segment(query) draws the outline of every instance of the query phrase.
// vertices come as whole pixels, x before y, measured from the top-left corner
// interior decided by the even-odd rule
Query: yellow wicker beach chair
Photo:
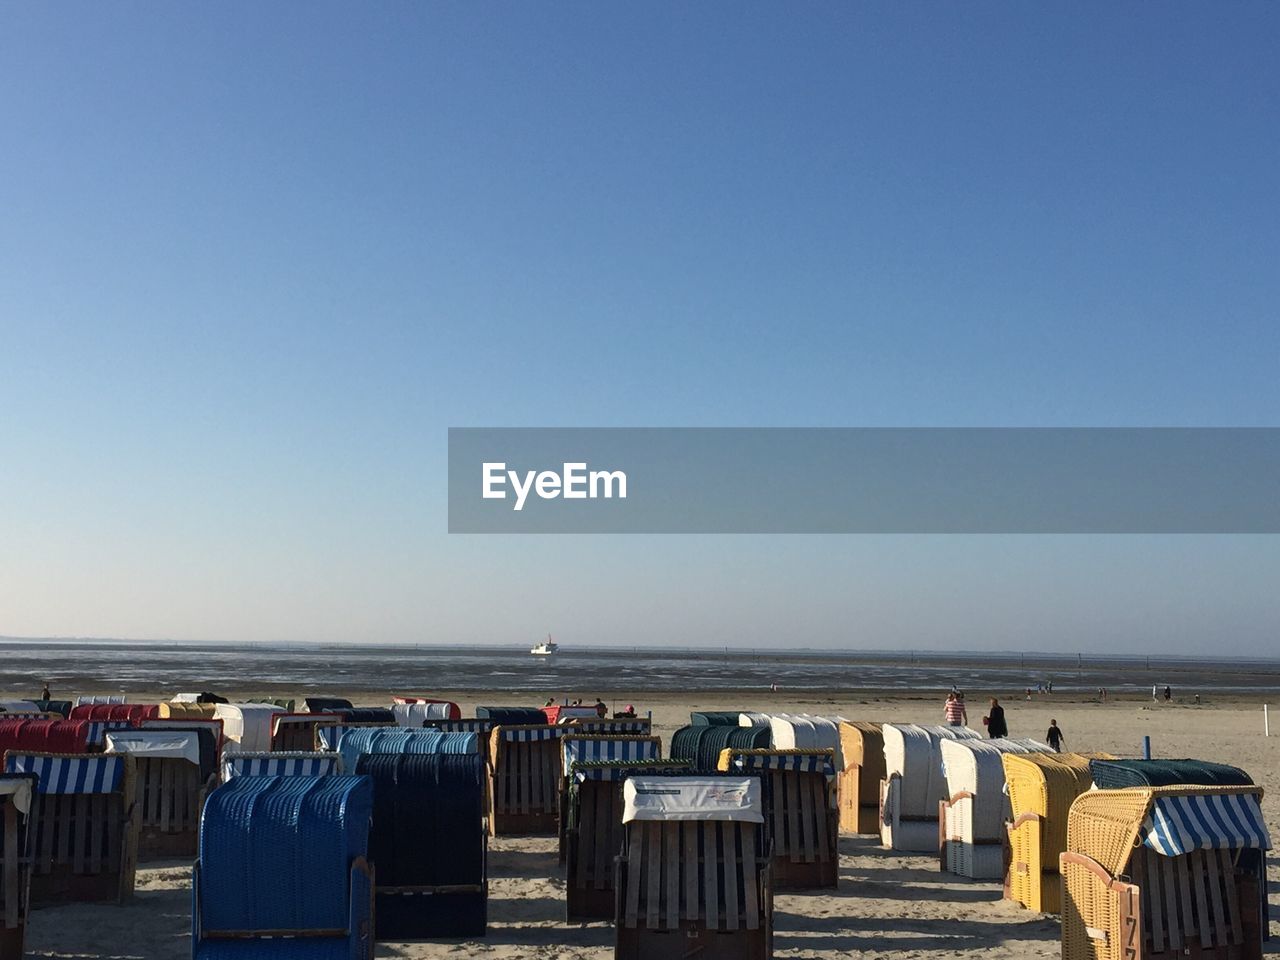
[[[876,834],[880,832],[879,804],[880,781],[886,778],[883,734],[880,723],[859,721],[841,721],[839,731],[844,768],[838,772],[838,787],[840,814],[839,828],[842,833]]]
[[[167,702],[159,704],[158,717],[164,719],[211,719],[215,717],[216,705],[212,703]]]
[[[1007,828],[1008,850],[1004,887],[1006,899],[1014,900],[1031,910],[1055,914],[1061,912],[1061,884],[1059,857],[1067,848],[1067,815],[1073,800],[1093,786],[1088,761],[1092,758],[1111,759],[1108,754],[1031,753],[1003,755],[1003,761],[1011,806],[1012,821]]]
[[[1060,858],[1063,885],[1062,960],[1169,960],[1189,956],[1202,960],[1261,960],[1264,925],[1265,852],[1271,844],[1259,806],[1263,790],[1256,786],[1206,787],[1182,786],[1087,791],[1074,800],[1068,816],[1067,850]]]

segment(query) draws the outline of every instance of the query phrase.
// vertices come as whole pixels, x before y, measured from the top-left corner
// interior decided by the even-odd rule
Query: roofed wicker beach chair
[[[830,750],[766,749],[740,751],[729,749],[721,754],[720,770],[756,774],[761,777],[763,790],[763,811],[772,849],[772,879],[774,890],[798,890],[834,888],[838,885],[838,806],[836,801],[834,752]]]
[[[492,835],[533,835],[556,836],[559,805],[559,786],[561,762],[560,740],[571,728],[564,725],[533,724],[498,725],[493,728],[490,737],[490,801],[489,828]]]
[[[683,727],[675,731],[670,742],[669,754],[674,759],[688,760],[695,772],[713,773],[717,771],[720,757],[724,749],[765,749],[771,746],[771,729],[768,725],[745,726],[733,726],[721,724],[702,724]]]
[[[860,721],[841,721],[839,729],[844,767],[837,774],[841,832],[857,834],[878,834],[880,830],[879,815],[880,783],[885,777],[884,743],[880,723]]]
[[[450,937],[476,937],[485,935],[487,920],[487,839],[484,823],[484,767],[478,752],[463,754],[403,754],[369,753],[360,755],[356,772],[369,776],[374,782],[374,813],[370,849],[376,872],[377,937],[383,940],[410,940]]]
[[[461,709],[456,702],[429,698],[413,697],[395,697],[391,709],[398,725],[404,727],[421,728],[426,720],[461,720]]]
[[[542,708],[536,707],[508,706],[476,706],[476,718],[490,720],[496,724],[515,725],[528,725],[545,724],[547,720]]]
[[[129,702],[128,694],[114,694],[108,695],[98,694],[96,695],[82,695],[77,697],[74,703],[74,707],[78,707],[86,705],[110,705],[125,704]]]
[[[30,885],[31,905],[38,906],[78,902],[122,902],[132,895],[135,880],[140,812],[135,802],[136,788],[135,761],[127,754],[45,754],[8,751],[4,759],[4,773],[34,773],[38,778],[31,829],[35,834]]]
[[[356,770],[359,757],[364,754],[479,754],[478,736],[468,733],[447,733],[437,730],[393,728],[371,728],[349,731],[342,738],[338,751],[342,758],[344,769],[349,772]]]
[[[740,726],[741,711],[733,711],[691,711],[690,716],[690,722],[692,726],[717,725]]]
[[[561,863],[565,862],[566,851],[567,807],[570,782],[569,772],[573,762],[603,760],[628,761],[654,761],[661,757],[661,740],[657,736],[593,734],[579,733],[577,727],[570,725],[561,739],[561,771],[558,787],[558,810],[559,858]]]
[[[689,773],[688,762],[649,760],[627,760],[615,759],[575,760],[570,764],[569,785],[564,817],[564,861],[566,868],[566,917],[571,922],[613,918],[615,907],[615,859],[621,850],[623,833],[622,781],[630,775],[676,775]]]
[[[373,878],[367,857],[373,798],[372,782],[366,777],[341,775],[317,777],[236,777],[209,794],[202,820],[199,857],[193,871],[192,960],[339,960],[369,960],[373,953]]]
[[[215,757],[220,759],[225,742],[223,720],[210,716],[206,716],[173,714],[169,717],[144,720],[140,723],[140,729],[160,729],[199,730],[207,731],[211,741],[201,738],[202,745],[212,741]]]
[[[304,698],[303,707],[304,712],[327,713],[354,709],[354,705],[350,700],[343,698],[317,696]]]
[[[697,955],[700,960],[766,960],[772,956],[772,891],[759,777],[735,775],[702,775],[698,776],[630,776],[623,781],[623,851],[617,862],[615,910],[615,960],[674,960]]]
[[[274,717],[285,712],[282,708],[270,704],[256,703],[219,703],[215,705],[215,718],[222,719],[224,724],[225,750],[251,752],[264,752],[272,749],[272,736],[274,728]]]
[[[0,758],[7,751],[42,753],[64,753],[71,754],[88,752],[92,726],[91,722],[42,719],[0,719]]]
[[[1010,817],[1009,799],[1005,791],[1005,774],[1002,759],[1005,754],[1025,754],[1049,751],[1048,745],[1033,740],[1001,738],[981,740],[943,740],[940,744],[948,798],[940,802],[938,852],[941,869],[970,879],[998,879],[1004,876],[1004,849],[1007,836],[1006,824]]]
[[[1255,786],[1175,786],[1087,790],[1073,802],[1068,817],[1067,851],[1060,858],[1063,883],[1062,960],[1168,960],[1189,955],[1205,960],[1259,960],[1265,931],[1265,852],[1271,845],[1260,807],[1262,789]]]
[[[199,817],[207,792],[217,785],[218,772],[212,734],[206,730],[144,729],[114,730],[106,734],[105,753],[110,754],[126,753],[135,758],[139,828],[138,861],[178,857],[192,859],[197,855]]]
[[[323,752],[335,752],[339,750],[342,739],[348,732],[358,730],[392,730],[399,729],[395,723],[379,721],[369,722],[351,722],[344,719],[337,721],[328,719],[316,728],[317,749]]]
[[[23,960],[25,933],[29,907],[29,880],[32,863],[34,833],[31,829],[38,784],[35,774],[0,774],[0,960]]]
[[[843,765],[838,719],[809,715],[778,714],[769,716],[771,736],[770,747],[774,749],[829,749],[833,751],[836,768],[841,769]]]
[[[322,726],[344,723],[344,718],[340,714],[280,712],[271,717],[271,732],[270,751],[291,752],[315,752],[320,748],[318,730]]]
[[[882,724],[882,733],[884,744],[886,779],[881,785],[880,828],[882,844],[893,850],[936,853],[938,846],[938,819],[940,802],[948,798],[942,768],[941,741],[953,739],[981,739],[980,734],[967,728],[948,726],[920,726],[912,724]]]
[[[444,732],[467,733],[474,733],[482,739],[486,738],[497,724],[493,720],[477,718],[462,718],[458,719],[428,719],[423,721],[422,725],[423,729],[432,729]]]
[[[204,719],[214,719],[216,712],[216,705],[212,703],[205,703],[185,701],[172,701],[159,704],[157,718],[162,719],[179,719],[183,720]]]
[[[221,780],[225,782],[239,776],[305,776],[314,777],[341,774],[344,770],[341,757],[338,753],[322,752],[274,752],[232,753],[223,757],[221,764]]]
[[[1055,914],[1061,912],[1061,881],[1059,857],[1066,849],[1068,811],[1075,798],[1093,786],[1088,760],[1107,756],[1066,753],[1006,753],[1002,757],[1008,789],[1011,822],[1007,826],[1009,852],[1004,881],[1004,896],[1032,910]]]
[[[566,724],[577,732],[603,734],[648,735],[652,732],[652,721],[650,717],[616,718],[597,718],[573,718]]]

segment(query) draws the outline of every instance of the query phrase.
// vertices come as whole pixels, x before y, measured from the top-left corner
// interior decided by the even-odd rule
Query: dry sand
[[[964,880],[938,871],[935,859],[887,854],[870,838],[845,837],[842,841],[839,891],[776,897],[776,956],[801,958],[896,957],[906,960],[955,960],[980,953],[993,960],[1049,957],[1058,955],[1058,921],[1001,901],[999,884]],[[1142,736],[1151,735],[1155,756],[1212,759],[1242,766],[1267,789],[1264,809],[1273,837],[1280,837],[1280,715],[1273,737],[1263,738],[1261,703],[1240,701],[1197,705],[1157,705],[1140,701],[1100,704],[1070,703],[1045,696],[1031,703],[1006,699],[1011,735],[1042,737],[1051,717],[1057,717],[1071,749],[1137,755]],[[563,882],[552,838],[496,839],[490,845],[489,935],[484,940],[378,944],[378,957],[576,958],[599,960],[612,956],[612,930],[608,924],[566,924],[563,919]],[[46,957],[108,958],[189,958],[190,869],[185,863],[170,863],[140,867],[136,897],[127,906],[68,906],[35,910],[28,935],[28,955]],[[746,709],[837,714],[853,719],[941,723],[941,703],[936,700],[762,697],[758,696],[691,696],[637,699],[637,706],[654,709],[655,729],[667,744],[672,731],[687,721],[690,709]],[[476,703],[521,703],[528,699],[509,694],[475,695],[454,695],[469,716]],[[1280,918],[1275,857],[1270,860],[1272,914]],[[388,698],[357,694],[352,698],[363,703],[385,702]],[[1280,952],[1280,930],[1272,927],[1278,938],[1267,945],[1269,952]],[[980,726],[981,709],[975,709],[970,725]]]

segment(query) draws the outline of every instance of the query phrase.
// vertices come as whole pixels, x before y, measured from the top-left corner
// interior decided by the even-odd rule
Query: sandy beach
[[[775,902],[776,956],[801,958],[894,957],[904,960],[950,960],[979,952],[990,958],[1024,960],[1058,955],[1058,921],[1001,901],[999,885],[941,874],[932,858],[889,854],[872,837],[844,837],[841,841],[840,886],[836,892],[779,895]],[[1272,835],[1280,837],[1280,735],[1264,739],[1261,702],[1237,700],[1201,705],[1152,703],[1133,700],[1101,704],[1044,698],[1005,700],[1012,735],[1042,737],[1051,717],[1059,720],[1069,748],[1137,755],[1143,735],[1152,736],[1154,756],[1207,758],[1241,766],[1268,790],[1264,809]],[[423,959],[452,957],[600,959],[612,956],[613,933],[607,923],[567,924],[564,920],[564,885],[553,838],[500,838],[490,841],[489,934],[484,940],[378,944],[377,956]],[[189,956],[190,872],[187,863],[165,862],[140,867],[135,898],[126,906],[63,906],[33,911],[27,953],[37,957],[180,959]],[[746,709],[837,714],[853,719],[939,723],[941,703],[934,699],[841,699],[833,696],[790,700],[780,694],[773,697],[702,695],[635,698],[637,707],[653,710],[655,730],[667,746],[672,732],[687,721],[690,709]],[[467,716],[477,703],[524,702],[508,693],[456,695]],[[1270,864],[1272,914],[1280,916],[1275,857]],[[382,702],[367,692],[355,695],[361,703]],[[981,710],[974,710],[970,725],[980,725]],[[1279,939],[1267,947],[1280,952]]]

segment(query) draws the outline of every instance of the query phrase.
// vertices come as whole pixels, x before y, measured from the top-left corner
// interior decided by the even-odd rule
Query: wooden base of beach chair
[[[772,956],[772,881],[769,852],[758,853],[756,824],[706,821],[634,822],[627,826],[627,850],[616,860],[615,899],[615,960],[673,960],[696,957],[700,960],[769,960]]]
[[[445,887],[405,889],[378,888],[375,897],[376,935],[379,941],[405,941],[486,936],[487,930],[487,884],[471,887]]]
[[[1232,871],[1226,851],[1199,850],[1181,857],[1164,857],[1141,847],[1133,854],[1131,882],[1114,879],[1095,861],[1081,853],[1064,853],[1060,859],[1064,882],[1063,959],[1072,960],[1088,957],[1107,960],[1262,960],[1263,921],[1259,884],[1255,878]]]
[[[586,781],[580,785],[577,825],[566,836],[566,915],[568,920],[575,921],[612,918],[614,914],[614,860],[621,850],[624,831],[622,822],[623,804],[619,784],[611,781]]]
[[[139,835],[137,856],[139,861],[159,859],[187,858],[194,859],[197,854],[199,819],[206,791],[215,781],[205,784],[199,780],[199,768],[195,765],[176,758],[149,758],[141,754],[137,759],[137,800],[141,825]]]
[[[53,866],[49,872],[33,875],[30,880],[30,900],[32,908],[61,905],[72,902],[99,903],[109,903],[122,902],[129,894],[124,890],[123,877],[118,873],[77,874],[71,865],[59,864]]]
[[[817,861],[809,863],[795,862],[788,859],[775,857],[771,864],[775,891],[798,891],[835,888],[838,886],[838,861],[834,857],[824,862]]]
[[[529,813],[510,813],[495,811],[489,817],[490,836],[556,836],[558,832],[557,815],[553,812]]]
[[[24,954],[25,922],[19,922],[18,926],[0,928],[0,960],[23,960]]]
[[[154,828],[143,827],[139,834],[138,858],[140,862],[169,859],[194,859],[198,851],[198,826],[178,833],[166,833]]]
[[[880,806],[878,801],[860,799],[846,784],[847,776],[841,779],[840,795],[839,832],[846,834],[878,834],[881,828],[880,817]]]
[[[610,920],[614,917],[615,903],[615,892],[610,884],[610,889],[602,890],[566,887],[566,921],[571,922],[587,922],[601,920]]]
[[[677,930],[657,930],[645,928],[617,928],[614,960],[727,960],[769,960],[772,956],[772,936],[769,930],[710,931],[693,922],[684,921]]]

